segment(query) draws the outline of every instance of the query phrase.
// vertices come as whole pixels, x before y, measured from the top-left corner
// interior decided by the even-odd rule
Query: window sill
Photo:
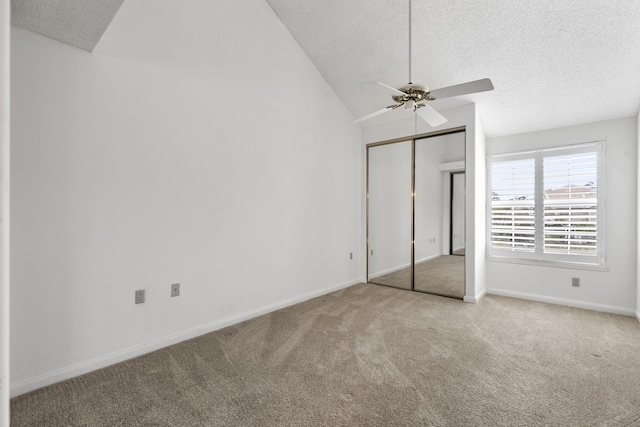
[[[495,256],[487,256],[487,261],[492,262],[507,263],[529,265],[545,267],[562,268],[578,270],[586,270],[606,272],[609,271],[608,267],[605,265],[594,264],[565,262],[559,261],[539,260],[518,258]]]

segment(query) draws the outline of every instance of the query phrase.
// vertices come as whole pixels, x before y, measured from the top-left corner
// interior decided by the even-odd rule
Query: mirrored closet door
[[[411,193],[406,191],[412,186],[412,140],[376,146],[368,148],[368,170],[373,172],[368,175],[368,278],[369,282],[406,289],[412,289],[411,272],[411,224],[412,212]]]
[[[367,273],[369,282],[378,284],[457,298],[464,298],[465,208],[465,132],[461,129],[449,133],[423,137],[413,140],[395,141],[367,146],[367,244],[368,256]]]
[[[464,248],[464,174],[465,136],[464,132],[424,138],[415,141],[415,213],[414,224],[415,229],[414,290],[458,298],[464,298],[464,256],[451,256],[453,250],[462,248],[462,255]]]

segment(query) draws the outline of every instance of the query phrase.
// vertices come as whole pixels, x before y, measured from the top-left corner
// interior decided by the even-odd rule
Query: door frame
[[[465,255],[454,254],[453,241],[453,213],[454,191],[454,176],[458,174],[466,174],[465,169],[460,171],[450,171],[450,183],[449,206],[449,255],[459,256],[463,256]],[[466,205],[465,207],[465,218],[466,216]],[[465,232],[465,241],[466,239],[466,230]]]

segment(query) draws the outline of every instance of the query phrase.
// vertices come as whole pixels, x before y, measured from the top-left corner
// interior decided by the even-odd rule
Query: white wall
[[[484,135],[479,118],[477,114],[475,104],[468,104],[463,106],[447,110],[440,111],[449,121],[443,125],[435,129],[419,119],[416,128],[413,117],[402,120],[362,128],[362,146],[372,143],[436,131],[466,126],[466,142],[465,146],[466,168],[466,204],[467,208],[466,229],[467,233],[465,267],[465,301],[476,302],[481,298],[485,290],[484,257],[485,252],[484,243],[484,188],[485,184],[484,175],[484,158],[485,154]],[[362,212],[361,222],[366,225],[366,213]],[[366,193],[366,189],[363,183],[361,192],[363,198]],[[366,179],[364,170],[361,174],[362,180]],[[476,205],[476,194],[481,198]],[[480,204],[482,208],[479,213]]]
[[[636,310],[635,314],[637,319],[640,321],[640,259],[636,258],[637,266],[637,274],[636,278],[637,282],[636,297]],[[638,191],[637,220],[638,242],[637,253],[640,257],[640,171],[637,171],[638,185]],[[640,168],[640,111],[637,117],[636,129],[637,147],[638,156],[637,160],[637,164]]]
[[[9,208],[10,196],[9,187],[10,146],[9,127],[10,123],[9,98],[10,85],[9,81],[10,67],[10,0],[0,0],[0,427],[9,427],[9,399],[10,381],[9,360],[10,356],[9,349],[10,318],[9,313],[10,306],[9,299],[10,292],[9,259]]]
[[[130,357],[359,280],[360,239],[360,129],[349,122],[353,119],[264,0],[233,2],[150,0],[124,3],[93,55],[20,29],[13,29],[12,91],[13,160],[12,229],[12,393],[16,394]],[[134,290],[146,288],[146,304],[134,305]],[[181,282],[181,297],[170,299],[170,284]]]
[[[493,261],[487,262],[487,292],[571,305],[593,309],[628,314],[633,314],[636,296],[637,234],[637,124],[635,118],[627,118],[489,139],[487,139],[487,151],[491,154],[601,140],[605,140],[605,247],[608,271],[598,271],[517,264]],[[580,287],[571,287],[571,277],[580,277]]]
[[[467,240],[465,254],[466,266],[465,275],[472,274],[475,279],[474,294],[468,292],[466,297],[473,301],[477,301],[484,296],[487,290],[486,251],[486,236],[485,232],[486,220],[485,202],[486,192],[486,161],[487,145],[486,138],[478,110],[474,108],[474,127],[468,132],[466,150],[467,161],[466,166],[466,211],[473,213],[473,217],[467,216],[465,231]],[[473,132],[473,140],[468,136]],[[469,287],[469,282],[467,278],[467,287]]]

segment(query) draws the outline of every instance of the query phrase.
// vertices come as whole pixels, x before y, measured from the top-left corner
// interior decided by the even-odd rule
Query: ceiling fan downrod
[[[408,24],[409,30],[409,41],[408,45],[409,49],[408,55],[409,59],[408,63],[409,65],[408,69],[409,77],[409,85],[413,84],[412,83],[412,0],[409,0],[409,26]]]

